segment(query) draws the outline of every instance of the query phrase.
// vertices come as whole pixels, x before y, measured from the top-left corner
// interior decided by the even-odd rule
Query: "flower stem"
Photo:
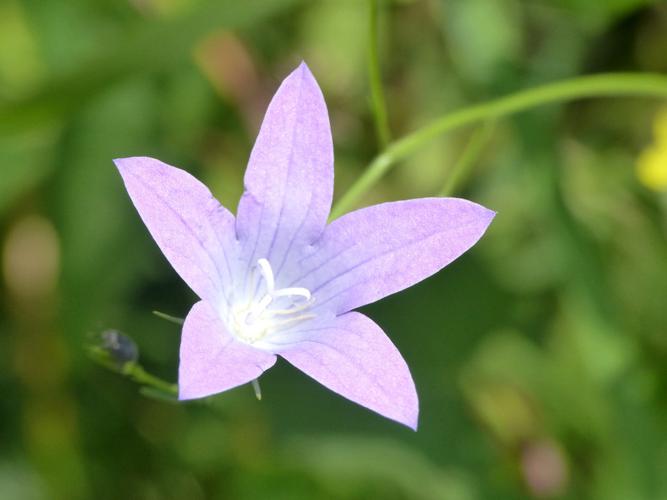
[[[364,173],[341,198],[333,208],[331,218],[336,218],[345,212],[393,166],[400,160],[408,156],[429,141],[446,132],[481,121],[505,116],[545,104],[589,97],[632,96],[667,97],[667,77],[659,74],[643,73],[609,73],[590,76],[578,77],[525,90],[484,103],[467,107],[444,115],[421,128],[393,142],[373,160]]]
[[[452,196],[465,181],[475,164],[475,162],[481,153],[491,134],[494,127],[494,121],[490,120],[484,123],[472,133],[470,138],[458,160],[447,175],[444,183],[438,195],[443,197]]]
[[[369,0],[369,28],[368,51],[368,73],[371,97],[371,104],[378,143],[381,149],[385,149],[388,145],[391,139],[386,102],[382,85],[381,72],[379,58],[379,38],[378,34],[379,0]]]
[[[176,384],[170,383],[151,374],[145,371],[143,367],[136,363],[128,363],[121,372],[136,382],[144,386],[148,386],[156,389],[160,391],[174,395],[178,395],[178,385]]]

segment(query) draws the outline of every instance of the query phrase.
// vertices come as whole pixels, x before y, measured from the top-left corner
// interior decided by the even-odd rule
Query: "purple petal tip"
[[[141,159],[141,157],[126,157],[122,158],[117,158],[112,160],[118,170],[122,173],[131,167],[133,160]]]
[[[309,67],[306,62],[302,60],[301,62],[295,69],[291,74],[295,76],[302,79],[307,79],[316,82],[316,80]]]
[[[418,406],[411,410],[409,409],[407,414],[403,420],[396,420],[403,424],[412,430],[416,432],[418,429],[419,410]]]

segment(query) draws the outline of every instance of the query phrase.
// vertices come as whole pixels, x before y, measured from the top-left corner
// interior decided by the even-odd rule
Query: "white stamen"
[[[286,288],[277,290],[272,294],[276,297],[291,296],[300,296],[304,298],[308,301],[311,297],[311,294],[309,290],[304,288],[298,287],[294,287],[290,288]]]
[[[316,316],[313,314],[302,314],[304,315],[297,316],[293,318],[289,318],[281,321],[276,321],[273,323],[274,327],[283,327],[289,325],[293,323],[297,323],[305,320],[314,318]]]
[[[273,292],[275,287],[275,283],[272,269],[270,263],[265,258],[260,258],[257,263],[260,268],[260,271],[266,282],[267,289],[269,294]]]
[[[314,299],[304,302],[299,305],[295,304],[293,308],[285,309],[272,309],[271,314],[275,316],[293,314],[304,310],[310,308],[313,303],[314,303]]]
[[[248,312],[254,316],[260,316],[270,304],[274,298],[272,296],[267,294]]]
[[[308,289],[301,287],[292,287],[276,289],[275,279],[271,265],[267,259],[260,258],[249,274],[249,278],[245,285],[246,291],[245,297],[231,307],[230,312],[229,324],[233,333],[241,340],[247,343],[253,344],[274,333],[283,332],[297,324],[316,317],[306,311],[312,306],[314,299]],[[265,292],[257,298],[257,294],[261,289],[263,281]],[[271,306],[276,302],[280,302],[281,308],[272,309]],[[255,280],[257,268],[261,277],[259,283]],[[248,293],[249,288],[255,292]]]

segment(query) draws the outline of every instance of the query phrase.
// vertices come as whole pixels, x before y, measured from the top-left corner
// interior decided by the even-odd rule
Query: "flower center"
[[[246,295],[247,299],[235,304],[231,307],[230,326],[234,334],[241,340],[247,343],[252,344],[265,338],[273,333],[290,328],[297,324],[315,317],[307,311],[315,300],[308,289],[299,287],[276,288],[272,267],[267,259],[262,258],[257,261],[257,265],[251,272],[248,282],[250,289]],[[259,269],[259,279],[254,279]]]

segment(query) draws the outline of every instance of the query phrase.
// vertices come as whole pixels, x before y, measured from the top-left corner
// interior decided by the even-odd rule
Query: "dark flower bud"
[[[128,336],[117,330],[111,329],[100,332],[97,350],[102,351],[108,356],[109,360],[115,363],[119,368],[129,363],[135,363],[138,359],[138,349],[136,343]]]

